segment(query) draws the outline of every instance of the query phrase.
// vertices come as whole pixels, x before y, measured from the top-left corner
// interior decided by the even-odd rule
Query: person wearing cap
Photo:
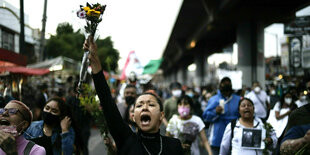
[[[224,77],[220,82],[219,89],[217,92],[217,94],[213,96],[209,99],[208,104],[203,114],[203,118],[205,122],[210,123],[210,126],[208,131],[210,136],[209,135],[209,140],[211,147],[213,155],[218,155],[220,150],[220,147],[223,135],[226,127],[228,123],[235,119],[237,119],[239,114],[238,111],[238,105],[240,98],[241,97],[233,93],[232,84],[231,79],[228,77]]]
[[[137,125],[138,129],[137,133],[133,132],[127,124],[123,121],[115,103],[113,103],[109,86],[108,85],[103,74],[101,65],[100,60],[97,54],[97,47],[93,40],[92,36],[84,41],[83,49],[90,51],[89,59],[92,70],[92,77],[94,82],[95,88],[100,100],[100,104],[104,113],[105,118],[110,132],[116,144],[118,153],[120,155],[157,155],[161,154],[165,155],[170,154],[179,155],[183,154],[183,150],[181,144],[181,142],[177,139],[160,135],[159,130],[160,125],[164,117],[163,106],[161,101],[159,97],[152,93],[144,93],[137,97],[136,101],[134,103],[134,113],[133,120]]]
[[[0,109],[0,154],[17,155],[27,154],[32,155],[45,155],[46,153],[44,148],[32,142],[25,139],[22,134],[29,126],[31,124],[33,116],[32,113],[28,107],[23,103],[19,101],[15,100],[11,100],[5,107]]]

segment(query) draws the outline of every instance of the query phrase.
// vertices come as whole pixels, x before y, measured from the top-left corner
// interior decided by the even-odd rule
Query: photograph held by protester
[[[160,135],[159,130],[160,125],[164,117],[163,107],[160,99],[155,94],[149,93],[144,93],[139,96],[134,104],[134,115],[133,119],[136,123],[138,127],[138,133],[133,132],[127,124],[123,120],[118,110],[116,105],[113,101],[111,95],[110,89],[107,83],[103,74],[102,69],[99,58],[97,54],[97,49],[96,45],[93,41],[93,37],[91,37],[85,40],[83,48],[86,50],[90,51],[89,57],[92,70],[92,75],[96,91],[99,97],[101,106],[109,129],[114,140],[117,146],[118,154],[125,155],[164,154],[162,155],[175,154],[173,155],[183,154],[183,150],[180,141],[177,139]]]
[[[242,130],[247,129],[253,129],[264,130],[267,132],[265,128],[264,129],[264,124],[261,118],[254,116],[254,104],[251,100],[247,98],[244,98],[240,100],[239,105],[239,112],[240,116],[238,119],[233,121],[227,125],[225,130],[221,144],[220,151],[220,155],[238,155],[242,154],[247,155],[262,155],[263,151],[261,147],[259,148],[242,147],[244,141],[244,143],[253,144],[255,140],[260,139],[258,138],[253,138],[251,137],[255,135],[253,134],[249,134],[243,135],[244,131]],[[275,148],[277,143],[277,139],[276,135],[274,131],[270,131],[269,133],[270,137],[263,138],[264,135],[261,134],[261,141],[256,142],[256,144],[261,144],[262,141],[266,141],[267,145],[264,147],[270,147],[271,150]],[[243,139],[243,136],[247,136],[248,138]],[[248,143],[249,140],[252,143]],[[265,132],[260,132],[263,133]]]
[[[75,134],[74,130],[71,125],[71,119],[68,115],[68,111],[67,107],[64,102],[61,98],[50,98],[47,102],[43,110],[42,115],[42,120],[32,122],[30,126],[27,130],[24,135],[26,139],[31,140],[40,145],[44,147],[46,150],[47,155],[72,155],[74,151]]]
[[[25,104],[19,101],[15,100],[11,100],[5,107],[0,109],[0,154],[15,155],[19,154],[20,155],[24,154],[35,155],[45,155],[46,153],[44,148],[32,142],[25,139],[22,134],[29,126],[33,118],[32,112],[30,110]]]

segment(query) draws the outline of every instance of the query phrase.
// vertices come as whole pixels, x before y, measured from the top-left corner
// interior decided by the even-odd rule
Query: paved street
[[[89,154],[92,155],[106,155],[107,153],[105,149],[105,144],[104,146],[103,140],[98,129],[92,128],[91,131],[91,137],[90,137],[88,146],[89,150]]]

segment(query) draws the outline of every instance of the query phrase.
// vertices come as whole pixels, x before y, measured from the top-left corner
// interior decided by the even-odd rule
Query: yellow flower
[[[99,16],[101,12],[99,11],[95,11],[94,13]]]
[[[82,9],[85,9],[83,10],[87,12],[87,11],[91,9],[89,7],[85,7]]]
[[[89,9],[91,10],[87,11],[87,16],[94,16],[99,17],[100,15],[100,11],[96,11],[93,9]]]

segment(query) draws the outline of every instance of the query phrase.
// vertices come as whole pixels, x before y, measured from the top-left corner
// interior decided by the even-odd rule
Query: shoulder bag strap
[[[31,150],[35,144],[34,142],[30,141],[29,141],[26,146],[24,150],[24,155],[29,155]]]

